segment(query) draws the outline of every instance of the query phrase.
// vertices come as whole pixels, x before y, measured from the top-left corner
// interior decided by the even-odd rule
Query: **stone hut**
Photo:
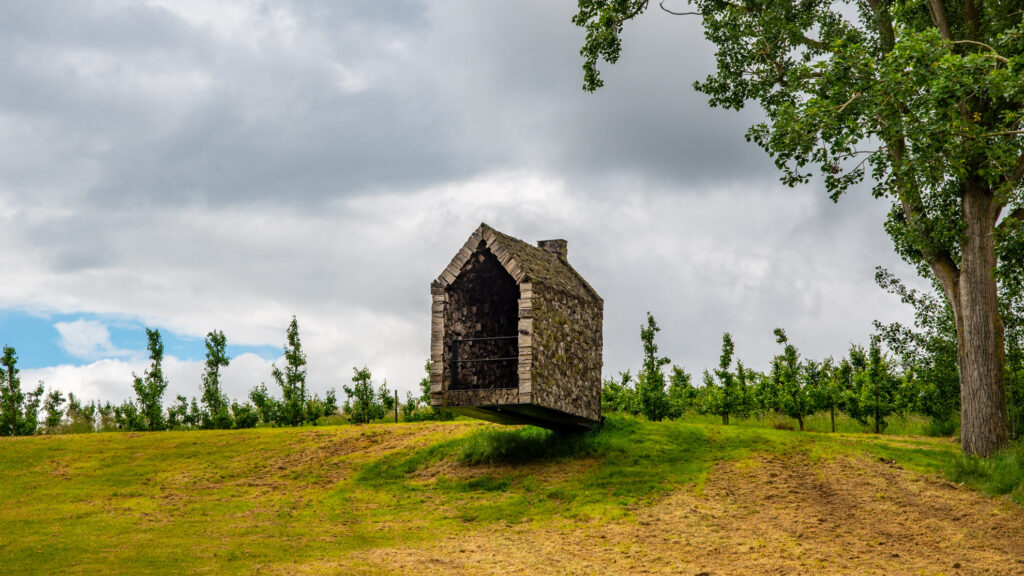
[[[481,224],[431,286],[432,302],[431,344],[431,404],[436,407],[494,422],[508,424],[532,424],[553,429],[568,429],[592,426],[600,421],[603,300],[568,262],[566,240],[539,241],[536,247]]]

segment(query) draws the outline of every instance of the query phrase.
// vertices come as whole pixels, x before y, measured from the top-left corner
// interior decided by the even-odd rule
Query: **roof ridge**
[[[499,262],[518,284],[529,282],[555,289],[574,296],[602,300],[593,288],[572,266],[568,261],[548,251],[517,238],[499,231],[482,221],[437,280],[443,287],[447,287],[457,278],[465,264],[483,241],[487,249],[498,258]]]

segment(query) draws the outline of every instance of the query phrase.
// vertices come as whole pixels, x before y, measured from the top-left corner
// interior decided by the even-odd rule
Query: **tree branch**
[[[661,0],[659,3],[659,7],[664,11],[670,14],[675,15],[696,15],[700,16],[702,14],[699,12],[694,12],[690,11],[686,12],[675,11],[665,6],[665,2],[668,0]]]
[[[847,107],[855,100],[860,96],[860,92],[854,94],[851,98],[839,107],[836,114],[842,113],[845,109]]]
[[[1005,131],[1001,131],[982,134],[982,137],[989,137],[1009,135],[1024,135],[1024,130],[1009,130]]]
[[[1010,63],[1009,59],[999,54],[996,49],[989,45],[984,43],[970,40],[959,40],[957,41],[952,41],[951,44],[967,44],[980,46],[986,48],[992,52],[996,59],[1005,64],[1009,64]]]

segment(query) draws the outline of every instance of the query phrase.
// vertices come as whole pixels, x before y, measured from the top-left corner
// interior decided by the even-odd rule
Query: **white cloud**
[[[104,359],[83,365],[62,365],[37,369],[26,369],[22,371],[22,381],[26,383],[44,382],[47,388],[74,393],[82,399],[115,402],[136,398],[132,386],[132,374],[142,375],[149,367],[149,360]],[[232,360],[229,366],[221,369],[221,382],[224,390],[231,399],[241,401],[246,400],[250,389],[263,380],[274,393],[279,393],[269,380],[271,362],[252,354],[242,354]],[[175,397],[181,395],[189,398],[201,396],[200,386],[204,363],[200,361],[183,361],[171,355],[164,358],[164,374],[169,383],[164,395],[164,405],[172,404]],[[313,390],[321,395],[323,391]]]
[[[119,349],[113,345],[109,331],[105,325],[98,321],[80,319],[70,322],[58,322],[54,324],[61,337],[60,346],[71,355],[77,358],[88,360],[113,356],[124,356],[130,354],[129,351]]]

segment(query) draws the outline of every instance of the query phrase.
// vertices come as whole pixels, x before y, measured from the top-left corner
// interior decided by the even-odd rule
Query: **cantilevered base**
[[[516,424],[533,425],[557,431],[584,431],[597,425],[601,422],[584,418],[548,408],[531,404],[503,404],[501,405],[475,406],[443,406],[444,410],[471,417],[501,424]]]

